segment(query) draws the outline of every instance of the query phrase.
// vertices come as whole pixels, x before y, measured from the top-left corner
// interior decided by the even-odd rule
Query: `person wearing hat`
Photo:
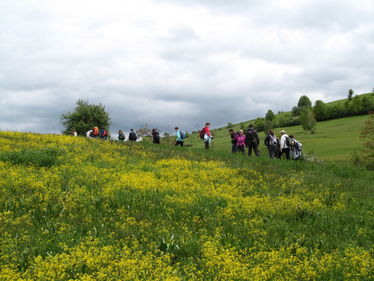
[[[281,136],[280,141],[280,159],[284,153],[286,155],[286,160],[290,160],[290,148],[291,144],[290,143],[290,139],[288,135],[287,135],[285,130],[282,130],[279,132]]]

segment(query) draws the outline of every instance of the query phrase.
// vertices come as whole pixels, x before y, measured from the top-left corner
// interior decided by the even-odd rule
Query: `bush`
[[[361,133],[361,137],[363,140],[363,147],[358,151],[354,154],[353,158],[354,162],[358,165],[361,165],[365,167],[370,170],[374,170],[374,113],[370,113],[368,117],[368,120],[366,121]]]

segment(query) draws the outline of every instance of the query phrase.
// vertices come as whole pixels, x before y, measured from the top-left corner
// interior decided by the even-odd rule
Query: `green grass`
[[[119,280],[165,280],[172,277],[176,280],[372,280],[372,247],[374,239],[372,213],[374,173],[352,166],[347,163],[286,161],[271,160],[266,157],[251,158],[229,153],[229,144],[206,152],[200,140],[190,147],[176,147],[166,144],[115,142],[60,136],[26,135],[0,132],[0,149],[12,158],[0,158],[0,276],[1,280]],[[56,152],[57,162],[52,165],[40,165],[49,149]],[[169,267],[170,271],[165,276],[159,273]],[[14,161],[21,155],[25,160]],[[222,130],[222,140],[227,132]]]
[[[303,130],[301,126],[296,126],[281,128],[283,129],[289,134],[293,134],[303,145],[304,152],[309,156],[314,156],[321,160],[342,161],[351,161],[351,156],[354,151],[362,146],[361,140],[359,135],[364,123],[367,119],[367,115],[359,116],[343,118],[333,120],[318,122],[316,128],[317,133],[312,135],[308,132]],[[231,148],[230,138],[228,133],[228,129],[224,128],[212,130],[214,137],[213,149],[216,150],[229,153]],[[185,142],[192,147],[203,147],[203,144],[196,134],[192,134]],[[260,135],[260,148],[262,157],[267,157],[266,150],[263,143],[265,136],[263,132]],[[278,136],[280,128],[276,128],[275,131]],[[238,126],[234,129],[237,130]]]

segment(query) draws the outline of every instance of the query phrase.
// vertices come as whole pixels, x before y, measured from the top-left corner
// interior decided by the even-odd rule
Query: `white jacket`
[[[284,149],[289,147],[287,145],[286,143],[286,139],[288,136],[287,134],[283,134],[280,139],[280,149]]]

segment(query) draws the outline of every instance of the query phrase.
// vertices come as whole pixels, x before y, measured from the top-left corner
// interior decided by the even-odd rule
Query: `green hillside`
[[[316,128],[317,133],[312,135],[308,132],[304,131],[300,125],[294,126],[284,126],[273,129],[279,138],[280,129],[286,130],[288,134],[292,134],[304,145],[304,152],[308,157],[322,160],[341,161],[350,161],[352,157],[353,152],[362,146],[362,143],[359,136],[364,123],[367,119],[367,115],[358,115],[357,116],[341,118],[325,121],[318,121]],[[230,141],[228,133],[228,128],[221,128],[213,129],[214,141],[213,148],[219,151],[230,151]],[[330,103],[326,103],[327,109],[336,110],[353,110],[352,107],[356,100],[352,101],[349,105],[348,109],[344,106],[348,99],[341,99]],[[374,93],[361,94],[353,98],[359,97],[359,102],[363,101],[361,106],[367,106],[364,108],[372,108],[374,105]],[[187,146],[195,148],[203,145],[195,132],[186,141]],[[276,120],[287,119],[294,119],[291,112],[282,112],[276,115]],[[255,124],[255,120],[251,120],[242,122],[233,126],[234,131],[238,131],[243,125],[246,129],[249,124]],[[265,133],[260,132],[261,143],[260,150],[266,156],[267,152],[263,144]],[[338,115],[343,113],[337,113]]]
[[[304,146],[304,151],[307,155],[316,157],[322,160],[328,160],[351,161],[351,154],[362,145],[359,135],[362,127],[367,118],[367,114],[363,116],[359,116],[343,118],[328,121],[318,122],[316,129],[317,133],[313,135],[308,132],[303,130],[301,126],[286,127],[282,128],[289,134],[293,134]],[[226,128],[212,130],[214,137],[213,149],[217,150],[230,152],[231,146],[230,137]],[[192,134],[185,142],[193,147],[203,147],[203,144],[196,134]],[[259,134],[261,143],[260,148],[262,155],[267,155],[263,142],[266,134],[263,132]],[[278,136],[280,128],[276,128],[275,131]],[[235,127],[235,131],[239,129],[239,127]]]
[[[237,280],[373,280],[374,260],[373,256],[374,226],[372,205],[374,174],[366,170],[340,164],[288,161],[273,161],[267,158],[251,159],[215,150],[206,152],[199,146],[195,150],[163,144],[116,142],[77,137],[0,132],[0,280],[170,280],[174,281]]]

